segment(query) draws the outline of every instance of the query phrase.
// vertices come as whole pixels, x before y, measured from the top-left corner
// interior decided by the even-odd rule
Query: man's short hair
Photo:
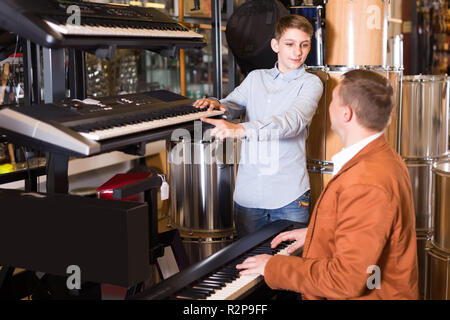
[[[298,15],[290,14],[292,15],[287,15],[282,17],[278,22],[275,29],[275,37],[278,41],[289,27],[290,28],[300,29],[306,33],[311,37],[313,36],[314,32],[313,26],[311,24],[305,17]]]
[[[383,76],[375,72],[366,70],[353,70],[344,74],[340,86],[339,94],[343,104],[350,106],[356,114],[359,124],[368,129],[377,131],[381,131],[385,129],[389,123],[394,103],[394,93],[393,88],[389,80]]]

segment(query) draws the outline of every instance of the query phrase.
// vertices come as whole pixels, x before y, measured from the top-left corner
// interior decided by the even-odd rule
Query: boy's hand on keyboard
[[[207,111],[212,111],[215,109],[223,111],[226,111],[225,107],[222,105],[221,105],[219,101],[215,99],[206,98],[202,98],[195,101],[193,105],[196,109],[197,108],[201,109],[209,107]]]
[[[287,253],[290,254],[292,253],[303,246],[305,241],[306,235],[308,229],[306,228],[302,228],[304,229],[298,229],[281,233],[274,238],[271,243],[271,248],[276,248],[281,242],[286,241],[297,241],[293,245],[288,248]]]
[[[235,269],[242,270],[239,274],[240,276],[244,275],[257,274],[264,276],[264,270],[266,265],[268,261],[272,256],[273,255],[263,254],[262,255],[258,255],[247,258],[243,263],[237,265]]]

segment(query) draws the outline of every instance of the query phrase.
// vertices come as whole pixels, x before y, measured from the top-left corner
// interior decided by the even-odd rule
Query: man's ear
[[[349,106],[344,106],[344,110],[343,117],[345,122],[349,122],[353,119],[355,115],[353,109]]]
[[[279,49],[278,40],[274,38],[272,38],[271,43],[271,47],[274,52],[278,54]]]

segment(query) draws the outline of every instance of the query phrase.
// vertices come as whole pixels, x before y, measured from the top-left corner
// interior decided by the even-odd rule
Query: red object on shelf
[[[122,186],[130,184],[144,179],[152,174],[148,172],[141,172],[139,173],[133,173],[117,174],[109,180],[102,185],[96,189],[99,195],[98,198],[103,199],[113,200],[113,190]],[[139,201],[139,194],[138,194],[119,200],[124,201]]]

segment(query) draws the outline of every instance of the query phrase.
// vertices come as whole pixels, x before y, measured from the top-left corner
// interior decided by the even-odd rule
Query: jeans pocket
[[[307,191],[297,199],[298,206],[301,207],[309,207],[311,203],[311,195],[309,190]]]

